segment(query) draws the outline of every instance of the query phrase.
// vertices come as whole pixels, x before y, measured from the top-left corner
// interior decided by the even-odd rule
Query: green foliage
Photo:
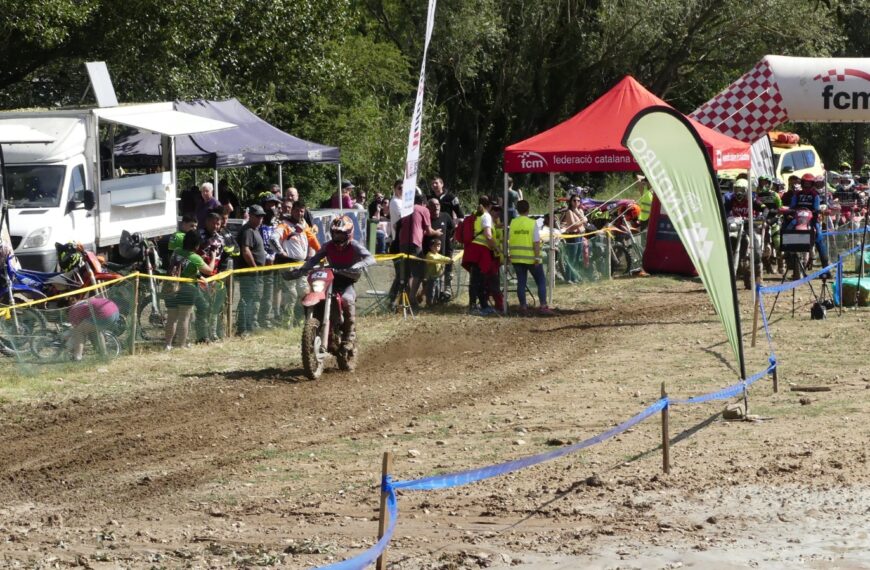
[[[426,3],[409,0],[240,0],[168,2],[153,0],[0,0],[0,51],[11,56],[0,61],[0,91],[5,107],[78,105],[87,86],[83,61],[106,60],[121,101],[236,97],[268,121],[297,136],[341,147],[344,175],[370,190],[386,190],[403,169],[410,115],[423,48]],[[442,175],[450,187],[468,197],[501,189],[500,165],[503,147],[568,119],[629,73],[683,112],[695,109],[769,53],[811,56],[862,56],[869,52],[866,28],[870,0],[539,0],[440,0],[428,63],[421,176]],[[829,162],[864,154],[867,128],[825,125],[801,128]],[[299,186],[312,202],[326,196],[337,184],[332,167],[287,165],[284,179]],[[273,167],[261,167],[228,174],[236,185],[278,181]],[[547,181],[532,177],[522,183],[543,188]]]

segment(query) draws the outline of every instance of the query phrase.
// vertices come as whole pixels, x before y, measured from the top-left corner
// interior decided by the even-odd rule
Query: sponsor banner
[[[544,173],[553,172],[626,171],[637,171],[639,167],[629,150],[613,150],[607,151],[564,153],[521,151],[505,152],[505,172],[539,172]],[[745,168],[750,159],[749,153],[739,149],[731,150],[725,149],[714,151],[712,159],[714,169],[719,170]]]
[[[699,274],[722,322],[728,339],[740,367],[741,378],[745,378],[736,290],[733,275],[730,247],[724,222],[724,208],[717,190],[714,172],[701,138],[686,118],[669,107],[657,106],[640,111],[627,127],[623,142],[636,159],[656,195],[667,212],[668,218]]]
[[[787,121],[798,122],[870,122],[870,58],[814,58],[775,56],[769,55],[721,92],[693,112],[690,116],[704,125],[739,140],[752,143],[763,137]]]
[[[427,22],[423,55],[415,104],[413,110],[408,142],[406,163],[403,184],[403,198],[401,210],[402,218],[408,215],[413,211],[414,199],[416,193],[419,158],[422,135],[423,103],[427,54],[433,28],[436,6],[436,0],[429,0],[427,16]]]

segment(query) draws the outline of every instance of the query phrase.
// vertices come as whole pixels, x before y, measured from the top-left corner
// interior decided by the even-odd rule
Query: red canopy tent
[[[646,89],[631,76],[626,76],[617,85],[575,116],[541,133],[507,147],[504,152],[504,170],[509,173],[532,173],[615,171],[636,171],[640,168],[620,141],[630,120],[641,110],[651,106],[668,104]],[[715,170],[749,168],[749,145],[713,130],[689,118],[708,150]]]
[[[627,76],[610,90],[575,116],[539,134],[509,146],[504,150],[505,196],[506,201],[508,173],[550,173],[550,185],[549,207],[552,219],[554,215],[554,174],[560,172],[640,171],[629,151],[620,142],[629,122],[641,109],[656,105],[668,105],[664,101],[647,90],[631,76]],[[656,240],[656,233],[663,215],[655,205],[649,223],[648,246],[644,258],[644,266],[647,270],[683,273],[695,271],[680,242],[665,237],[666,231],[662,232],[663,240]],[[704,142],[715,170],[732,169],[748,169],[750,165],[750,144],[730,138],[689,118]],[[550,291],[555,283],[555,262],[551,254],[550,261]]]

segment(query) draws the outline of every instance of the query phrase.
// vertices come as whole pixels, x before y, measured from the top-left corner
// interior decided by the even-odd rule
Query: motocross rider
[[[749,221],[749,205],[748,180],[744,178],[739,178],[734,181],[732,198],[726,205],[726,214],[730,217],[739,217]],[[757,196],[752,196],[752,203],[753,215],[755,219],[766,219],[767,209]],[[762,284],[762,252],[756,248],[754,258],[757,283]],[[745,242],[740,244],[739,260],[748,259],[748,245],[755,240],[751,238]],[[748,237],[754,235],[754,228],[750,222],[743,226],[749,232]],[[748,277],[745,277],[746,287],[750,287]],[[748,268],[744,274],[748,276]]]
[[[799,208],[808,209],[813,213],[813,225],[815,232],[815,242],[819,255],[822,266],[825,267],[829,264],[825,241],[821,234],[821,229],[819,220],[822,209],[819,195],[815,188],[815,176],[808,173],[801,176],[801,187],[792,197],[789,206],[793,211]]]
[[[325,259],[335,272],[333,290],[341,295],[343,312],[342,341],[342,348],[349,352],[354,350],[355,334],[355,293],[354,284],[358,279],[363,269],[376,263],[375,259],[367,249],[352,239],[354,226],[352,221],[348,216],[344,215],[333,220],[330,226],[331,239],[300,268],[284,272],[284,279],[291,280],[300,278]]]
[[[772,179],[766,175],[760,175],[758,178],[758,189],[757,198],[767,210],[767,214],[769,243],[765,244],[763,248],[764,252],[762,256],[766,268],[769,272],[773,272],[773,261],[777,260],[777,267],[781,269],[783,261],[782,256],[777,254],[780,247],[780,224],[779,211],[782,207],[782,201],[779,195],[773,187]]]

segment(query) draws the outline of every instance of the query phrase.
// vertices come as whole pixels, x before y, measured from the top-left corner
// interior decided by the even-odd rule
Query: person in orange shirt
[[[316,236],[315,230],[305,222],[306,204],[301,199],[294,202],[289,214],[282,216],[275,232],[275,238],[278,243],[276,263],[301,263],[310,258],[321,246]],[[286,321],[287,326],[294,326],[301,325],[303,317],[302,309],[298,301],[307,291],[307,285],[304,277],[293,280],[281,280],[276,293],[275,306],[280,307],[281,318]]]

